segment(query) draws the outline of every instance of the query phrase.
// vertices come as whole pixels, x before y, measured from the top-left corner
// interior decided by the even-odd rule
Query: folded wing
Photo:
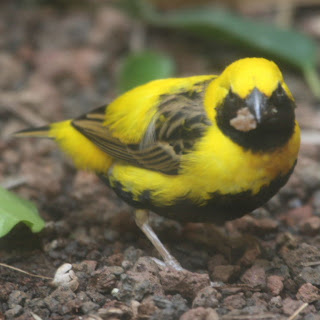
[[[113,136],[111,131],[104,124],[106,107],[101,107],[72,121],[72,125],[97,146],[115,159],[122,160],[134,165],[172,175],[178,174],[182,155],[191,151],[197,140],[203,136],[206,130],[211,123],[206,114],[203,104],[203,90],[200,92],[180,92],[176,94],[166,95],[162,96],[157,106],[157,112],[139,144],[129,144],[123,143],[120,139]]]

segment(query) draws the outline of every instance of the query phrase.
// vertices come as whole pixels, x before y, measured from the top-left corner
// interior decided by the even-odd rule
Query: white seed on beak
[[[248,107],[240,108],[237,112],[237,116],[234,118],[230,120],[230,125],[239,131],[246,132],[250,131],[256,128],[257,126],[257,122],[254,116],[250,111]]]

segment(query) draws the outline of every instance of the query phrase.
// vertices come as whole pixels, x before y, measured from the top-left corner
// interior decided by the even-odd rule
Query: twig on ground
[[[301,265],[306,267],[309,266],[315,266],[320,265],[320,261],[316,261],[312,262],[302,262]]]
[[[16,271],[22,273],[26,274],[30,276],[39,278],[49,280],[53,280],[53,278],[40,275],[33,274],[16,267],[11,266],[3,263],[0,263],[0,266]]]
[[[299,307],[287,320],[294,320],[308,305],[308,303],[305,303]]]

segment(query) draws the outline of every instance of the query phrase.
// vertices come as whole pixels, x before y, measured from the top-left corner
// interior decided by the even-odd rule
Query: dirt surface
[[[218,230],[213,225],[191,224],[184,225],[153,215],[152,220],[153,227],[173,254],[187,271],[178,273],[158,266],[152,259],[158,255],[134,223],[131,208],[122,202],[93,174],[76,171],[70,162],[57,149],[53,142],[45,140],[19,140],[8,137],[12,132],[30,126],[79,115],[112,99],[116,94],[116,76],[122,58],[134,47],[136,24],[118,11],[106,5],[93,10],[84,7],[61,9],[42,7],[25,7],[6,1],[0,3],[0,184],[13,184],[14,191],[36,203],[47,227],[39,234],[32,234],[24,225],[19,225],[7,236],[0,240],[0,256],[1,262],[38,275],[53,277],[58,268],[63,265],[63,270],[59,269],[63,285],[56,286],[49,280],[31,276],[0,266],[0,319],[122,319],[184,320],[291,319],[320,320],[320,150],[318,145],[303,143],[298,165],[288,184],[263,208]],[[209,45],[184,35],[151,29],[145,29],[145,41],[148,47],[170,53],[177,59],[179,75],[201,74],[220,71],[222,66],[247,54],[222,45]],[[319,130],[320,116],[317,106],[300,75],[284,68],[286,79],[298,102],[297,116],[303,129]],[[301,307],[296,317],[292,316]]]

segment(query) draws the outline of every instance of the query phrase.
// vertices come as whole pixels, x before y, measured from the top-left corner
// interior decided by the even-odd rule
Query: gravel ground
[[[65,10],[43,7],[22,7],[10,1],[0,3],[0,183],[13,183],[15,192],[35,202],[46,222],[46,228],[39,234],[32,234],[24,225],[19,225],[7,236],[0,240],[0,256],[1,262],[37,275],[53,277],[58,268],[64,284],[57,286],[50,280],[21,273],[4,267],[0,267],[0,319],[85,319],[222,320],[289,319],[320,320],[320,150],[317,145],[304,143],[296,170],[288,183],[266,206],[243,218],[229,223],[218,230],[213,225],[195,224],[184,225],[153,215],[152,220],[153,227],[173,254],[187,271],[177,272],[160,267],[151,259],[158,254],[133,222],[132,209],[122,202],[91,173],[77,172],[51,141],[26,139],[20,140],[9,138],[10,133],[26,127],[74,116],[107,102],[116,95],[117,72],[122,59],[133,46],[136,23],[107,5],[100,6],[98,10],[90,10],[86,7],[69,8]],[[179,75],[201,74],[221,70],[221,63],[225,64],[246,54],[224,46],[215,47],[213,58],[208,46],[192,38],[174,33],[169,36],[163,31],[148,29],[145,34],[148,47],[168,52],[177,58]],[[295,96],[299,106],[297,114],[303,129],[319,129],[320,115],[310,93],[298,74],[285,70],[286,79]],[[15,185],[18,178],[23,183]],[[219,63],[213,67],[215,59]]]

